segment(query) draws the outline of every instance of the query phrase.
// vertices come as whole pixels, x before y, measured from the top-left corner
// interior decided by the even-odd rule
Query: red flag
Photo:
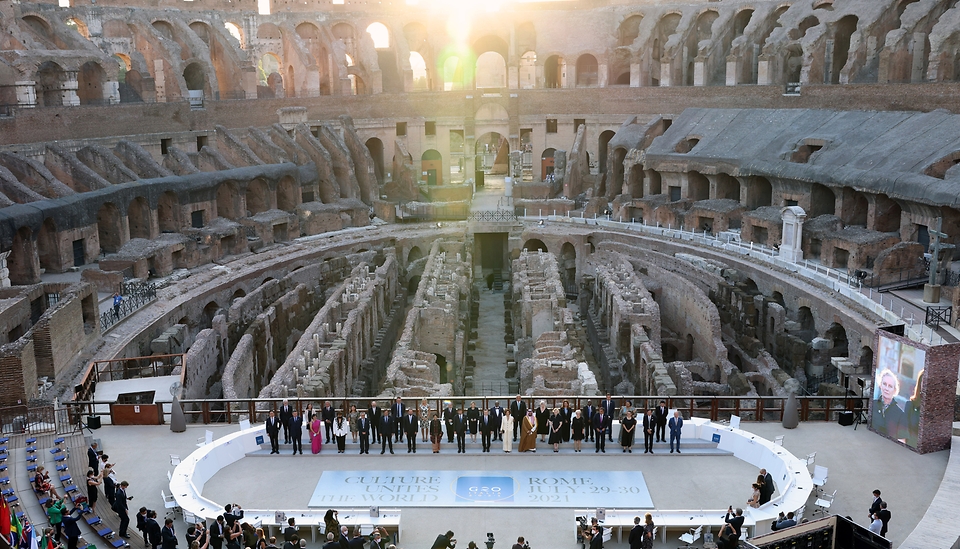
[[[0,497],[0,535],[9,543],[11,539],[11,517],[10,510],[4,497]]]

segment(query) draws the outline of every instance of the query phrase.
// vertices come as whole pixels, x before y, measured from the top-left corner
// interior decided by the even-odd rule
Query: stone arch
[[[544,87],[552,89],[560,88],[564,87],[565,81],[566,63],[563,57],[559,55],[550,55],[544,63]]]
[[[719,13],[713,9],[707,9],[700,13],[692,27],[688,32],[686,43],[687,51],[687,65],[684,71],[684,85],[694,85],[694,71],[695,59],[699,55],[701,42],[708,41],[712,38],[713,32],[712,28],[714,23],[719,18]],[[704,75],[704,83],[709,80],[708,75]]]
[[[62,256],[60,252],[60,247],[56,224],[53,218],[47,217],[42,224],[38,233],[37,240],[37,249],[39,264],[40,268],[44,269],[48,272],[62,272]]]
[[[406,266],[409,268],[410,265],[424,256],[423,252],[419,246],[413,246],[408,253],[407,257]]]
[[[841,73],[849,58],[851,38],[856,31],[859,20],[857,16],[853,15],[846,15],[837,22],[834,34],[834,40],[833,59],[831,69],[830,82],[834,84],[839,84],[841,79]]]
[[[545,180],[546,178],[554,173],[554,160],[555,148],[546,148],[541,154],[541,180]]]
[[[211,301],[202,309],[201,317],[198,328],[200,330],[212,328],[213,318],[217,315],[221,308],[216,301]]]
[[[411,51],[409,55],[409,62],[413,79],[411,91],[427,91],[431,89],[431,80],[430,76],[431,72],[422,54],[416,51]]]
[[[423,173],[428,185],[443,185],[443,175],[442,156],[436,149],[429,149],[424,151],[421,157],[421,173]]]
[[[216,192],[217,216],[233,220],[240,219],[240,214],[239,193],[236,184],[230,181],[219,184]]]
[[[797,317],[797,321],[800,325],[801,332],[803,332],[815,334],[816,329],[815,326],[815,319],[809,306],[802,306],[798,308]],[[810,338],[804,340],[808,341],[812,340],[813,335],[810,335]]]
[[[202,91],[206,89],[207,81],[204,69],[198,62],[188,64],[183,70],[183,77],[188,90],[198,90]]]
[[[606,130],[600,133],[598,140],[598,162],[599,170],[602,174],[607,171],[608,143],[614,137],[615,132],[611,130]]]
[[[127,210],[127,216],[130,235],[131,238],[137,238],[148,239],[152,238],[151,214],[149,205],[145,198],[137,196],[130,203]]]
[[[646,178],[649,179],[649,195],[655,195],[662,194],[662,176],[659,171],[651,169],[645,171]]]
[[[574,295],[578,294],[577,283],[576,247],[568,241],[561,246],[559,261],[562,281],[567,295]]]
[[[717,189],[716,198],[721,199],[731,199],[740,201],[740,183],[736,178],[728,174],[722,172],[717,174]]]
[[[520,58],[518,74],[519,84],[520,89],[535,89],[537,85],[536,69],[537,55],[535,51],[531,50],[523,53]]]
[[[810,193],[810,200],[811,200],[809,217],[814,218],[823,215],[835,215],[835,202],[836,198],[833,190],[819,183],[812,183]]]
[[[179,232],[182,225],[181,220],[181,212],[179,198],[177,194],[171,191],[166,191],[159,197],[157,211],[158,223],[160,232],[171,233]]]
[[[284,91],[285,97],[296,97],[296,85],[295,70],[292,64],[287,66],[287,82],[290,86],[285,86]]]
[[[124,242],[120,211],[116,205],[108,201],[102,205],[97,214],[97,220],[98,234],[101,251],[105,253],[115,253],[119,251]]]
[[[849,351],[848,346],[848,341],[845,329],[841,323],[833,322],[824,334],[824,338],[832,341],[833,345],[829,354],[832,357],[848,356]]]
[[[233,294],[230,301],[234,301],[238,299],[242,298],[246,296],[246,292],[241,288],[236,290]]]
[[[506,174],[509,163],[509,142],[504,135],[494,131],[485,133],[477,138],[474,151],[480,161],[476,167],[478,170],[482,170],[492,174]]]
[[[260,58],[257,63],[258,85],[258,98],[280,98],[285,97],[284,77],[280,74],[282,61],[278,55],[272,52],[266,52]]]
[[[84,21],[76,16],[73,16],[66,19],[65,23],[68,27],[72,28],[77,31],[80,35],[86,39],[90,39],[90,35],[88,27]]]
[[[624,183],[624,160],[627,152],[624,147],[618,147],[613,150],[612,167],[612,181],[605,194],[609,196],[612,194],[621,194]]]
[[[365,144],[373,160],[376,177],[379,185],[383,185],[385,182],[384,155],[384,147],[382,141],[378,138],[374,137],[367,140]]]
[[[265,182],[259,178],[253,180],[248,183],[245,194],[246,204],[246,209],[250,215],[255,215],[270,209],[269,189]],[[219,188],[218,190],[218,204],[219,202]]]
[[[225,30],[226,29],[229,35],[234,37],[238,42],[241,49],[246,49],[246,44],[245,39],[241,25],[230,21],[224,23]]]
[[[709,180],[702,174],[696,171],[692,171],[687,173],[688,186],[687,197],[695,201],[705,200],[709,199]]]
[[[900,205],[897,201],[890,199],[885,193],[874,196],[875,206],[872,229],[881,232],[895,232],[900,230],[902,214],[902,210]]]
[[[767,178],[760,176],[751,176],[746,180],[747,208],[752,209],[772,205],[772,185]]]
[[[367,26],[365,30],[371,37],[373,41],[375,49],[385,49],[391,47],[391,35],[389,30],[385,24],[375,21]]]
[[[865,194],[850,188],[843,188],[844,199],[842,220],[845,225],[867,226],[868,214],[869,207],[867,198]]]
[[[157,20],[152,23],[152,27],[162,36],[170,40],[175,40],[175,36],[174,32],[173,27],[168,21],[162,20]]]
[[[546,245],[539,239],[534,238],[532,239],[528,239],[523,245],[522,249],[530,252],[534,252],[538,250],[545,252],[549,251]]]
[[[639,27],[643,19],[643,14],[633,14],[624,19],[621,23],[618,30],[618,46],[623,47],[628,47],[632,45],[639,35]]]
[[[64,70],[60,65],[52,61],[45,61],[38,68],[36,76],[37,101],[39,106],[47,107],[54,106],[61,106],[63,103],[63,86]]]
[[[644,172],[641,165],[633,165],[627,178],[626,185],[626,193],[633,198],[641,198],[645,196],[644,187]]]
[[[820,24],[819,19],[813,15],[809,15],[802,20],[796,28],[791,30],[789,34],[790,38],[794,40],[799,40],[803,38],[808,30]]]
[[[7,261],[11,284],[18,285],[34,284],[39,282],[40,265],[35,242],[32,237],[32,232],[29,227],[21,226],[14,235],[10,254]]]
[[[279,27],[272,23],[266,22],[261,24],[257,28],[257,39],[262,40],[282,40],[282,33]]]
[[[472,48],[476,61],[474,65],[475,73],[474,80],[477,88],[485,87],[506,88],[506,61],[509,57],[509,47],[503,39],[494,35],[485,35],[474,42]]]
[[[576,64],[576,87],[596,87],[599,83],[599,65],[595,56],[588,53],[578,57]]]
[[[296,181],[291,176],[285,176],[277,183],[277,209],[292,212],[297,208],[301,198]]]

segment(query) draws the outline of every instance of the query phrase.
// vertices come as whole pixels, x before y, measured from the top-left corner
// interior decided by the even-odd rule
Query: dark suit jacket
[[[292,416],[293,408],[289,405],[285,407],[281,406],[279,410],[279,417],[282,424],[289,426],[289,421]]]
[[[159,546],[162,542],[161,527],[157,521],[152,518],[145,519],[145,530],[149,544],[153,546]]]
[[[419,417],[415,414],[405,414],[402,419],[401,424],[402,429],[406,434],[411,435],[416,435],[419,427]]]
[[[582,409],[582,414],[585,419],[592,425],[592,420],[598,409],[594,406],[584,406]]]
[[[887,509],[881,509],[877,514],[883,525],[881,531],[880,535],[885,537],[890,519],[891,519],[891,512]]]
[[[670,418],[669,422],[669,426],[671,435],[676,434],[679,436],[681,433],[683,423],[683,419],[681,416],[676,418]]]
[[[645,434],[649,430],[654,430],[656,425],[656,421],[655,416],[649,416],[644,413],[642,421],[642,425]]]
[[[617,409],[616,401],[612,399],[608,401],[606,400],[601,401],[600,406],[604,411],[605,416],[612,419],[613,415]]]
[[[590,545],[590,549],[602,549],[603,545],[603,535],[601,530],[591,539]]]
[[[335,418],[336,413],[334,408],[331,406],[329,407],[323,407],[321,410],[321,420],[326,423],[332,423]]]
[[[294,535],[298,534],[298,529],[294,526],[289,526],[284,528],[283,537],[284,541],[291,541],[293,536]]]
[[[113,509],[119,513],[121,511],[126,512],[128,509],[127,496],[124,490],[118,486],[115,493],[115,501],[113,505]]]
[[[657,425],[666,425],[668,418],[669,409],[665,406],[658,406],[654,408],[654,416]]]
[[[177,538],[173,529],[168,527],[164,526],[161,531],[161,545],[162,549],[175,549],[178,544]]]
[[[775,491],[775,487],[772,475],[768,472],[764,477],[764,483],[761,489],[761,497],[762,495],[767,502],[770,498]]]
[[[454,430],[459,435],[463,435],[466,433],[468,420],[466,414],[454,414],[453,424]]]
[[[301,437],[302,433],[303,417],[298,415],[295,417],[291,417],[289,421],[288,426],[290,433],[291,437],[296,438]]]
[[[519,403],[515,400],[510,404],[510,409],[511,415],[514,419],[514,421],[521,421],[526,414],[527,410],[527,406],[525,402],[521,400]]]
[[[745,520],[745,517],[732,515],[730,513],[726,513],[724,521],[729,524],[730,524],[738,538],[742,535],[741,530],[743,524]]]
[[[479,423],[479,428],[482,434],[489,434],[494,431],[496,427],[496,423],[494,420],[492,415],[488,416],[481,416]]]
[[[341,549],[350,549],[350,539],[347,537],[342,533],[341,533],[338,541],[340,545]]]
[[[442,412],[442,416],[445,424],[447,427],[448,431],[453,429],[454,419],[456,412],[451,408],[445,408]]]
[[[593,417],[591,422],[595,430],[599,430],[603,429],[605,433],[606,427],[610,420],[610,416],[597,413]]]
[[[393,432],[395,428],[395,419],[391,416],[381,416],[378,424],[380,432],[383,433]]]
[[[349,549],[364,549],[365,541],[365,537],[358,535],[352,538],[349,543]]]
[[[383,411],[380,407],[374,408],[371,407],[367,409],[367,417],[372,421],[378,421],[382,416]]]
[[[97,453],[92,447],[88,447],[87,453],[88,457],[88,467],[94,470],[94,472],[96,475],[99,471],[100,458]]]
[[[364,437],[368,436],[370,431],[370,420],[366,418],[358,418],[357,422],[358,430],[359,434]]]
[[[81,531],[77,523],[78,518],[74,516],[72,510],[71,512],[63,515],[62,518],[62,525],[65,535],[69,538],[77,538],[81,536]]]
[[[630,549],[641,549],[643,544],[644,526],[642,523],[634,526],[630,532],[628,540]]]
[[[878,513],[881,509],[880,505],[882,501],[881,497],[876,497],[873,501],[869,510],[870,514]]]
[[[406,412],[406,408],[404,404],[395,402],[391,407],[391,415],[397,418],[402,417]]]
[[[277,436],[280,430],[280,421],[278,417],[274,416],[273,418],[268,417],[266,420],[266,431],[268,435],[273,437]]]
[[[490,417],[494,424],[494,429],[498,432],[501,425],[502,424],[503,410],[500,406],[490,407]]]

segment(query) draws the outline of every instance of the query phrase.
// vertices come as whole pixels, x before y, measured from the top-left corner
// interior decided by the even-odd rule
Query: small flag
[[[4,498],[0,496],[0,536],[9,542],[11,539],[11,512]]]

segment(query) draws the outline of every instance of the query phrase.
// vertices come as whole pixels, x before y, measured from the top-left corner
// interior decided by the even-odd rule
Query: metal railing
[[[105,332],[111,328],[123,319],[141,308],[156,299],[156,285],[152,283],[124,283],[122,291],[123,300],[119,307],[113,307],[108,311],[101,314],[100,318],[101,332]]]
[[[661,400],[666,400],[668,408],[680,410],[685,418],[697,417],[717,421],[728,421],[734,414],[744,421],[782,421],[788,397],[728,396],[695,395],[666,397],[658,396],[614,396],[618,411],[625,401],[629,401],[638,409],[652,409]],[[192,399],[180,401],[188,422],[205,424],[224,423],[231,424],[246,419],[254,423],[265,421],[270,410],[277,411],[284,399]],[[865,398],[846,396],[797,396],[799,421],[836,421],[839,413],[854,410],[858,404],[867,410],[868,404]],[[515,395],[475,395],[427,398],[432,412],[443,411],[448,400],[455,410],[460,405],[466,410],[473,401],[482,409],[490,409],[496,401],[506,410],[515,399]],[[582,409],[588,402],[597,407],[604,397],[576,395],[562,396],[527,396],[522,399],[529,410],[535,408],[541,400],[546,401],[548,408],[559,408],[566,399],[573,409]],[[290,404],[299,410],[305,410],[310,403],[316,411],[329,399],[338,410],[349,410],[351,404],[366,410],[375,398],[351,398],[288,398]],[[111,402],[101,401],[75,401],[62,404],[75,419],[76,414],[90,415],[101,409],[101,421],[105,424],[113,423],[108,410]],[[402,399],[406,406],[417,408],[421,398]],[[393,402],[379,399],[380,408],[389,408]],[[169,421],[169,412],[164,411],[164,421]]]
[[[518,221],[516,212],[505,209],[499,209],[497,210],[472,212],[469,217],[469,221],[482,222],[509,222],[514,223]]]
[[[70,415],[70,411],[67,407],[56,408],[52,405],[29,406],[25,405],[0,408],[0,431],[4,434],[30,434],[34,435],[48,433],[65,433],[74,431],[74,424]]]

